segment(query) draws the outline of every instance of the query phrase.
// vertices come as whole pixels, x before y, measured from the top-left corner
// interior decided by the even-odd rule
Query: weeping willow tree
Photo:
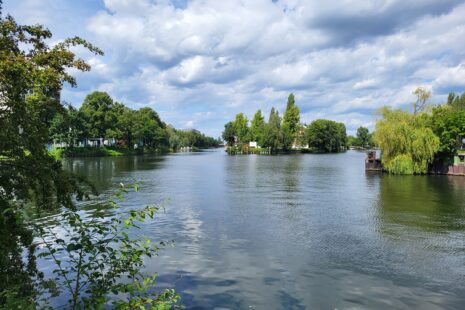
[[[375,143],[381,148],[381,159],[386,170],[391,173],[396,174],[422,174],[427,172],[429,163],[431,163],[440,146],[439,138],[435,135],[429,125],[430,121],[430,117],[423,113],[411,114],[401,110],[395,110],[386,107],[380,110],[382,118],[377,121],[374,136]]]

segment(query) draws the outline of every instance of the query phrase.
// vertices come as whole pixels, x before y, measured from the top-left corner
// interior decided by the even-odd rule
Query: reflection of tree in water
[[[298,195],[301,190],[302,164],[303,156],[299,155],[294,156],[290,155],[281,156],[279,155],[252,155],[248,156],[230,156],[225,161],[225,167],[227,172],[225,180],[228,189],[227,194],[236,201],[238,205],[252,205],[255,203],[262,205],[294,206],[299,199]]]
[[[464,197],[465,189],[465,178],[461,177],[445,176],[405,176],[383,175],[380,179],[380,185],[378,205],[378,215],[383,232],[388,233],[391,228],[396,229],[391,225],[400,225],[405,228],[414,228],[429,231],[460,230],[465,228],[465,213],[464,209],[465,203]]]
[[[294,156],[287,156],[285,162],[283,171],[284,181],[284,190],[287,192],[294,193],[299,190],[299,183],[301,167],[302,156],[298,155]]]
[[[137,170],[150,170],[155,169],[166,159],[165,156],[122,156],[120,157],[103,157],[81,158],[72,158],[64,160],[63,165],[64,169],[88,178],[97,188],[100,192],[112,187],[112,178],[121,173]]]

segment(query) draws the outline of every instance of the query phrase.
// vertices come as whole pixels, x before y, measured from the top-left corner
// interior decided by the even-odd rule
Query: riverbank
[[[49,151],[49,152],[55,159],[79,157],[104,157],[123,156],[127,156],[149,154],[163,154],[170,153],[172,150],[166,147],[157,148],[153,149],[146,149],[142,148],[134,149],[111,147],[73,147],[69,148],[56,148]]]

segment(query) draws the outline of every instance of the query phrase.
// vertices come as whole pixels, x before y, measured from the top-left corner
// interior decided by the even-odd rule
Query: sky
[[[164,121],[178,128],[194,128],[215,137],[220,135],[226,122],[233,120],[237,113],[243,112],[251,119],[256,110],[261,109],[266,117],[273,106],[283,114],[289,92],[294,93],[301,112],[301,121],[307,123],[321,117],[345,123],[351,135],[360,125],[373,129],[378,108],[387,105],[397,108],[409,109],[416,98],[412,93],[419,85],[432,90],[431,104],[444,103],[449,92],[465,93],[465,1],[451,0],[305,0],[106,0],[4,0],[3,11],[12,15],[21,24],[44,24],[54,35],[50,44],[78,35],[105,51],[105,56],[95,56],[78,47],[75,52],[92,65],[92,72],[72,72],[77,78],[78,88],[65,87],[62,98],[79,108],[87,94],[95,90],[106,91],[116,100],[134,109],[147,106],[156,110]]]

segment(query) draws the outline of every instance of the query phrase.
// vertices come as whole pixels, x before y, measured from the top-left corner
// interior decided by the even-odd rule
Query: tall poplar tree
[[[262,115],[261,110],[258,110],[254,115],[254,116],[251,122],[250,134],[250,138],[252,141],[256,141],[260,146],[263,145],[265,132],[265,126],[266,126],[264,118]]]
[[[295,141],[297,134],[299,130],[300,116],[300,112],[299,108],[295,105],[295,98],[292,92],[288,97],[286,109],[283,117],[282,132],[282,143],[284,149],[290,149],[291,145]]]
[[[288,98],[286,109],[283,118],[283,126],[285,125],[289,127],[291,134],[295,135],[297,132],[299,128],[300,118],[300,111],[298,107],[297,106],[296,107],[294,94],[291,93]]]
[[[281,139],[281,119],[279,116],[279,112],[273,107],[270,112],[269,120],[266,126],[264,144],[265,147],[271,147],[272,151],[276,151],[282,148]]]

